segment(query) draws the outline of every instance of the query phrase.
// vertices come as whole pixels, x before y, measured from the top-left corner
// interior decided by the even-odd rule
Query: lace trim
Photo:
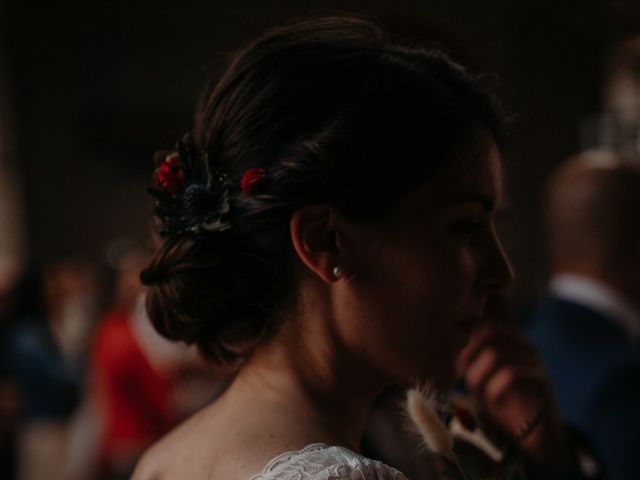
[[[285,452],[270,460],[259,474],[253,476],[248,480],[262,480],[271,478],[274,473],[278,475],[284,474],[283,478],[300,480],[306,478],[316,478],[317,473],[324,472],[322,478],[337,480],[343,478],[343,474],[351,472],[357,476],[347,478],[369,479],[408,480],[401,472],[381,462],[367,458],[343,447],[333,446],[323,443],[312,443],[299,450]],[[321,458],[305,458],[310,454],[315,452],[332,451],[337,449],[327,459]],[[278,472],[281,467],[287,468],[289,463],[295,463],[290,471]]]
[[[251,477],[250,480],[257,480],[264,475],[271,472],[282,462],[288,462],[292,458],[308,452],[321,450],[329,448],[329,445],[322,443],[314,443],[308,445],[301,449],[289,451],[282,453],[270,460],[260,473]]]

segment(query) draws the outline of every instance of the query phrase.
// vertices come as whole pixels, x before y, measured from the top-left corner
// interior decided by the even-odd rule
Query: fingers
[[[530,402],[536,399],[542,393],[546,394],[546,392],[535,391],[537,386],[542,386],[546,384],[545,373],[541,368],[531,367],[519,367],[510,365],[506,365],[498,369],[486,382],[482,387],[484,403],[497,407],[503,406],[509,396],[516,395],[520,396],[522,402]]]
[[[514,332],[494,326],[488,326],[476,332],[458,359],[458,365],[469,390],[482,404],[487,417],[497,426],[517,438],[546,404],[550,406],[543,419],[521,444],[525,451],[536,458],[547,458],[564,445],[564,432],[553,398],[553,392],[537,350],[524,338]]]
[[[474,395],[485,403],[494,406],[498,406],[508,394],[519,393],[526,391],[535,398],[547,394],[548,385],[545,372],[541,365],[526,358],[508,357],[502,356],[494,350],[488,349],[480,354],[464,373],[464,378],[468,388]]]
[[[488,327],[476,333],[459,359],[459,366],[466,384],[470,391],[488,407],[493,408],[500,406],[508,396],[520,398],[519,402],[527,398],[535,403],[549,395],[549,384],[538,352],[525,339],[510,331],[493,327]]]
[[[539,356],[536,349],[523,337],[517,333],[510,330],[489,325],[484,327],[476,332],[472,337],[458,359],[458,364],[461,371],[466,370],[476,357],[488,349],[495,350],[501,352],[503,356],[519,356],[531,357],[532,360],[539,361]]]

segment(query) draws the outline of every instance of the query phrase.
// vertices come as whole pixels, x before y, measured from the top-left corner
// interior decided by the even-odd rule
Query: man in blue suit
[[[561,413],[568,422],[587,435],[601,458],[607,479],[640,479],[640,169],[624,164],[608,153],[587,152],[562,165],[552,178],[548,190],[547,203],[552,276],[548,295],[537,307],[530,319],[529,336],[541,353],[555,390]]]

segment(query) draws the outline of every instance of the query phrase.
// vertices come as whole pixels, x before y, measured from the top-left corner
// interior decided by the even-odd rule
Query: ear
[[[327,205],[308,205],[295,210],[290,221],[290,235],[295,252],[303,264],[313,273],[326,283],[330,283],[336,280],[332,273],[332,269],[336,266],[342,266],[339,236],[337,226],[337,213],[333,208]]]

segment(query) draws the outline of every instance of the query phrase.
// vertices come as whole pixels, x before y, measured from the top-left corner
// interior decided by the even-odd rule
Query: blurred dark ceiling
[[[145,242],[149,204],[144,188],[150,176],[152,151],[169,146],[189,126],[194,103],[208,73],[219,70],[231,51],[266,28],[297,16],[328,13],[361,13],[379,19],[399,35],[417,39],[435,39],[476,70],[496,73],[506,105],[517,114],[507,160],[512,209],[506,240],[520,274],[520,297],[525,298],[539,289],[545,274],[538,201],[541,184],[553,165],[579,148],[579,124],[600,110],[604,66],[609,50],[617,41],[640,31],[640,4],[634,0],[567,0],[560,2],[533,0],[468,2],[460,0],[317,2],[286,1],[150,2],[72,3],[34,7],[17,0],[0,3],[0,41],[6,58],[13,129],[13,159],[23,179],[29,252],[41,258],[67,251],[82,251],[96,256],[114,237],[125,236]]]

